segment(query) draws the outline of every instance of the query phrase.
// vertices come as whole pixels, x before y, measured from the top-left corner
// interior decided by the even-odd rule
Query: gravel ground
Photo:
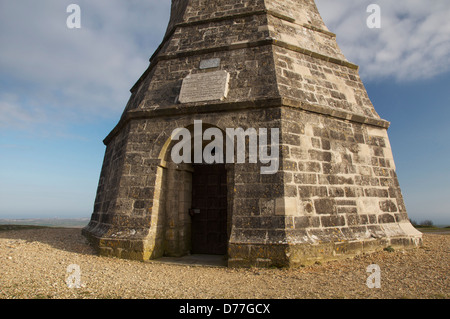
[[[448,278],[450,271],[450,235],[424,234],[424,247],[410,251],[381,252],[370,255],[294,269],[234,269],[136,262],[96,256],[82,235],[80,229],[65,229],[51,228],[47,229],[0,231],[0,298],[5,299],[57,298],[62,299],[80,298],[85,299],[104,298],[147,299],[294,299],[345,298],[384,299],[403,298],[450,299],[450,282]],[[381,269],[381,288],[369,289],[365,283],[370,274],[365,271],[370,264],[378,264]],[[80,265],[81,288],[69,288],[66,281],[73,273],[67,271],[68,266],[73,264]]]

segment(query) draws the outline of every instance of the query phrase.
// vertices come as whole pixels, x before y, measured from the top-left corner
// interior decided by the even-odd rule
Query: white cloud
[[[10,95],[4,95],[0,97],[0,128],[10,128],[15,127],[23,129],[35,124],[42,123],[46,122],[46,116],[43,111],[36,107],[32,107],[24,108],[17,97]]]
[[[419,0],[400,0],[396,1],[386,0],[339,0],[315,0],[328,28],[336,34],[339,45],[348,59],[361,67],[360,73],[368,80],[390,77],[400,81],[409,81],[432,77],[450,70],[450,2],[446,0],[423,1]],[[369,15],[366,11],[368,4],[377,3],[381,9],[382,29],[369,29],[366,24],[366,20]]]
[[[21,104],[22,100],[17,98],[14,104],[5,95],[25,96],[41,109],[39,119],[47,118],[70,119],[105,115],[117,118],[123,109],[129,97],[129,90],[148,65],[148,59],[161,41],[168,21],[170,3],[155,0],[145,1],[99,0],[94,1],[80,0],[76,2],[81,8],[82,29],[67,29],[66,20],[69,15],[66,11],[67,6],[74,1],[47,0],[43,1],[21,0],[19,1],[1,1],[0,6],[0,42],[2,46],[0,53],[0,83],[6,83],[0,86],[0,103],[2,110],[9,110],[1,116],[1,126],[19,124],[36,118],[36,108]]]

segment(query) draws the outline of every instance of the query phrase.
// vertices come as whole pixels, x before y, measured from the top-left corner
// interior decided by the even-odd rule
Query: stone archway
[[[158,170],[158,180],[154,203],[158,203],[158,216],[155,220],[156,226],[152,229],[156,230],[155,239],[155,249],[158,253],[154,254],[153,259],[164,256],[173,257],[178,257],[191,254],[227,255],[228,243],[231,231],[231,217],[232,205],[229,204],[232,199],[232,191],[233,187],[229,185],[233,173],[232,164],[213,164],[204,163],[192,164],[194,160],[189,163],[174,163],[171,158],[172,148],[178,143],[170,137],[163,146],[159,156],[160,162]],[[185,127],[192,133],[192,141],[195,137],[193,125]],[[203,132],[207,129],[215,126],[204,123]],[[209,142],[203,142],[202,150]],[[225,141],[223,147],[220,151],[225,152]],[[193,156],[193,143],[191,143]]]

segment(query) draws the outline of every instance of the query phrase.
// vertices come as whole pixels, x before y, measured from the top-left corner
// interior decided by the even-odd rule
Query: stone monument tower
[[[377,115],[358,74],[358,67],[347,60],[337,45],[336,36],[325,26],[313,0],[172,0],[171,18],[164,39],[150,60],[150,65],[131,90],[131,97],[118,124],[105,139],[106,150],[91,222],[82,230],[102,255],[146,261],[164,256],[181,256],[189,254],[220,254],[226,256],[229,267],[262,266],[295,266],[379,250],[387,246],[407,248],[421,245],[421,234],[410,225],[397,178],[387,131],[390,124]]]

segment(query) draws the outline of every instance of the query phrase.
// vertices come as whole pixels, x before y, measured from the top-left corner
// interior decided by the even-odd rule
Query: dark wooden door
[[[225,165],[194,165],[194,171],[192,181],[192,208],[196,209],[192,215],[192,227],[191,231],[192,241],[192,254],[206,254],[225,255],[227,252],[227,244],[228,240],[227,231],[227,179]]]

